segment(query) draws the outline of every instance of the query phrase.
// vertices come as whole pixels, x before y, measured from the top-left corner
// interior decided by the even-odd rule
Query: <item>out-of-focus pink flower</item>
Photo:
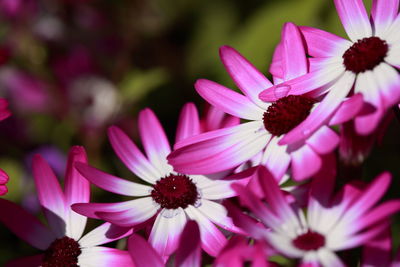
[[[206,174],[220,171],[235,167],[257,156],[261,165],[267,166],[279,182],[290,166],[294,180],[302,180],[310,177],[318,171],[321,165],[321,155],[329,153],[335,149],[339,141],[338,135],[326,125],[310,131],[306,138],[292,142],[281,143],[296,127],[300,123],[310,115],[315,113],[314,108],[319,105],[318,101],[307,96],[296,96],[287,94],[290,88],[286,86],[276,85],[280,88],[286,88],[285,92],[281,91],[275,102],[262,102],[257,95],[266,88],[272,86],[271,82],[240,54],[232,48],[225,46],[220,49],[221,58],[230,75],[244,95],[238,93],[214,82],[207,80],[197,80],[195,87],[199,94],[211,104],[227,113],[248,121],[239,125],[205,133],[201,135],[192,137],[177,144],[176,149],[168,158],[170,163],[177,171]],[[271,71],[274,75],[274,82],[278,84],[308,72],[308,67],[301,36],[297,27],[290,23],[286,23],[282,33],[282,41],[275,51],[274,63],[271,67]],[[335,124],[348,120],[361,107],[362,99],[358,96],[350,100],[353,109],[347,109],[333,118],[330,124]],[[304,168],[305,161],[309,163],[308,168]],[[191,160],[196,157],[196,161]]]
[[[37,6],[37,0],[0,0],[0,15],[9,19],[23,19],[24,17],[31,16],[36,12]]]
[[[72,203],[83,202],[88,202],[90,197],[90,183],[78,173],[74,166],[75,162],[87,162],[85,150],[81,147],[73,147],[69,153],[64,189],[63,191],[54,173],[45,160],[39,155],[35,156],[33,164],[33,172],[39,200],[48,223],[49,228],[45,227],[38,219],[15,204],[7,200],[0,199],[0,221],[16,235],[34,247],[44,251],[44,253],[15,260],[9,263],[12,266],[86,266],[90,265],[97,266],[134,266],[127,252],[107,247],[99,246],[124,237],[132,233],[130,229],[120,227],[105,223],[83,236],[87,218],[72,211],[70,207]]]
[[[8,191],[6,184],[8,182],[9,178],[8,174],[4,171],[5,170],[0,169],[0,196],[5,195]]]
[[[253,234],[256,239],[266,240],[271,246],[284,255],[290,258],[300,259],[305,266],[317,266],[321,265],[325,267],[338,266],[346,266],[335,252],[354,248],[362,245],[367,241],[379,235],[387,226],[385,222],[389,217],[400,210],[400,200],[391,200],[378,205],[377,204],[389,187],[391,178],[389,173],[383,173],[364,189],[360,189],[352,183],[346,184],[338,194],[333,194],[335,178],[333,170],[327,170],[313,179],[306,213],[293,203],[289,203],[273,177],[264,167],[260,167],[258,171],[259,178],[264,194],[266,205],[250,191],[239,185],[233,185],[239,194],[240,199],[269,230],[263,231],[258,225],[254,224]],[[238,223],[238,226],[247,222]]]
[[[156,218],[150,234],[149,241],[158,253],[164,258],[172,254],[177,248],[179,238],[188,219],[195,220],[200,228],[202,247],[208,254],[216,256],[227,240],[215,224],[227,230],[234,232],[241,232],[227,215],[227,211],[218,201],[234,196],[236,192],[230,187],[234,183],[247,184],[248,178],[238,179],[213,180],[203,175],[187,175],[176,172],[167,162],[166,158],[171,150],[169,142],[161,125],[154,113],[148,108],[139,113],[138,121],[140,134],[146,157],[123,131],[114,126],[110,127],[108,132],[110,141],[116,153],[125,165],[136,175],[149,185],[144,185],[128,181],[103,172],[86,164],[76,164],[78,170],[90,181],[101,188],[114,193],[136,198],[128,201],[116,203],[99,203],[77,204],[73,205],[73,210],[83,215],[93,218],[102,219],[117,225],[128,227],[148,222],[152,218]],[[178,142],[199,131],[199,120],[192,105],[188,105],[183,110],[176,134]]]
[[[60,82],[64,87],[67,87],[79,77],[93,74],[96,72],[96,68],[92,58],[89,51],[84,47],[80,46],[72,47],[68,54],[62,56],[55,59],[53,65],[53,69],[56,76]]]
[[[350,40],[347,40],[333,34],[317,29],[309,27],[299,27],[306,42],[307,52],[311,57],[310,62],[310,73],[283,83],[290,88],[290,94],[297,95],[307,94],[316,97],[325,96],[319,107],[303,122],[287,137],[295,141],[304,138],[308,132],[318,128],[326,122],[337,109],[345,97],[352,93],[361,93],[365,102],[376,107],[376,111],[366,115],[361,115],[356,118],[356,129],[359,134],[368,135],[375,129],[387,109],[400,102],[400,77],[397,72],[400,67],[400,46],[399,41],[400,29],[399,0],[374,0],[369,18],[362,0],[334,0],[339,17]],[[261,93],[260,98],[265,101],[277,101],[276,95],[286,88],[274,86]]]
[[[21,112],[42,112],[48,110],[51,106],[50,102],[50,98],[47,86],[45,82],[29,74],[15,69],[7,68],[3,68],[0,72],[0,90],[6,94],[9,95],[10,101],[15,109]]]
[[[7,100],[0,98],[0,121],[5,119],[8,118],[11,114],[11,113],[8,109],[8,104]]]

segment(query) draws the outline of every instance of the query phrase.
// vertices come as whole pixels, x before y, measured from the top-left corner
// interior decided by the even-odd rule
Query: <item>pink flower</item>
[[[387,220],[389,216],[400,210],[400,200],[392,200],[376,205],[388,188],[391,180],[390,173],[383,173],[364,189],[360,189],[352,184],[346,184],[339,193],[333,194],[335,178],[335,165],[328,161],[327,164],[312,181],[311,189],[306,212],[294,204],[290,204],[283,194],[275,180],[264,167],[260,167],[258,173],[260,182],[265,195],[266,205],[250,191],[241,186],[235,185],[242,201],[266,227],[271,228],[262,232],[262,228],[254,224],[253,235],[259,239],[265,239],[274,248],[287,257],[300,259],[304,265],[311,266],[321,266],[329,267],[344,266],[343,262],[334,252],[358,247],[381,233],[388,225],[382,221]],[[244,224],[249,229],[249,221],[238,222],[238,225]]]
[[[306,138],[312,130],[317,129],[329,119],[342,102],[344,98],[353,92],[362,94],[365,102],[374,106],[377,110],[367,115],[362,114],[356,118],[356,128],[359,134],[369,134],[375,129],[382,116],[389,107],[399,103],[400,97],[400,77],[396,68],[400,69],[400,16],[398,15],[399,1],[395,0],[374,0],[371,12],[371,18],[369,18],[362,0],[334,0],[340,18],[350,41],[330,33],[318,29],[302,26],[300,29],[307,44],[307,53],[311,56],[310,63],[310,73],[291,80],[284,84],[290,88],[290,94],[297,95],[302,95],[306,94],[315,97],[326,96],[322,102],[311,115],[282,140],[280,144],[285,144]],[[280,92],[287,89],[274,86],[261,93],[260,98],[265,101],[275,101]]]
[[[225,170],[239,165],[251,159],[257,159],[255,163],[267,166],[273,173],[277,180],[281,180],[291,163],[291,171],[294,179],[300,180],[310,177],[320,169],[321,162],[320,155],[331,152],[338,145],[338,137],[329,127],[323,126],[311,133],[310,137],[298,142],[284,145],[280,145],[280,141],[290,134],[292,129],[312,113],[317,101],[305,96],[295,96],[286,94],[289,90],[287,86],[281,86],[287,89],[286,93],[281,92],[278,101],[271,103],[262,102],[258,98],[258,94],[264,89],[272,86],[271,82],[248,61],[232,48],[225,46],[220,49],[221,59],[233,80],[244,94],[243,95],[209,80],[198,80],[194,86],[201,96],[213,105],[227,113],[247,121],[237,126],[210,132],[184,140],[176,145],[176,149],[168,158],[171,165],[180,172],[205,174]],[[274,80],[277,84],[308,72],[307,61],[299,30],[291,22],[284,25],[282,36],[282,41],[276,50],[271,71],[274,75]],[[357,104],[353,109],[338,115],[331,122],[337,123],[348,119],[357,109]],[[361,103],[359,96],[349,102]],[[308,164],[309,168],[304,168],[304,162],[313,163]]]
[[[239,181],[231,180],[213,180],[208,177],[200,175],[189,175],[178,173],[167,162],[166,158],[170,151],[170,146],[161,124],[150,109],[140,111],[138,119],[140,134],[146,157],[123,131],[114,126],[110,127],[108,132],[110,141],[116,153],[122,161],[134,174],[147,183],[146,185],[125,180],[103,172],[85,164],[76,164],[78,170],[90,181],[99,187],[111,192],[125,196],[134,197],[134,199],[117,203],[100,203],[78,204],[73,205],[73,210],[88,217],[102,219],[120,226],[129,227],[144,223],[155,217],[155,221],[150,234],[149,241],[160,255],[167,257],[176,250],[179,238],[188,218],[196,221],[200,226],[202,248],[211,255],[216,255],[220,249],[226,242],[226,238],[214,224],[214,223],[230,231],[241,231],[234,226],[225,209],[218,201],[236,195],[231,186],[232,182],[245,183],[247,178]],[[196,109],[191,103],[184,107],[177,129],[176,142],[199,132],[199,120]]]
[[[132,262],[127,252],[99,245],[111,242],[131,234],[131,230],[105,223],[83,236],[82,236],[86,223],[87,218],[72,211],[70,205],[77,202],[89,202],[90,189],[88,181],[81,176],[72,165],[77,162],[87,162],[85,150],[81,147],[76,146],[71,149],[69,155],[64,190],[62,190],[52,170],[40,155],[36,155],[33,164],[33,172],[39,200],[50,229],[44,226],[38,219],[15,204],[7,200],[0,199],[0,222],[2,223],[19,237],[34,247],[44,251],[44,253],[12,261],[11,266],[95,266],[132,266]]]
[[[7,194],[8,190],[6,185],[7,181],[8,183],[9,177],[5,171],[1,169],[0,170],[0,196]]]

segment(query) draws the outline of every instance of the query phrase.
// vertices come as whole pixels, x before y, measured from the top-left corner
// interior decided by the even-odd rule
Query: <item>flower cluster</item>
[[[169,142],[163,127],[153,111],[147,107],[139,112],[137,122],[142,146],[135,144],[125,132],[115,125],[108,128],[108,139],[115,153],[125,166],[138,178],[134,181],[113,175],[89,164],[84,147],[74,145],[69,152],[63,189],[50,165],[39,154],[33,157],[32,170],[38,197],[47,225],[11,201],[0,198],[0,223],[42,253],[9,262],[9,266],[197,266],[210,264],[217,267],[248,266],[300,266],[304,267],[377,266],[400,266],[400,252],[392,256],[391,218],[400,211],[400,199],[388,200],[386,196],[393,176],[386,171],[367,183],[356,173],[346,172],[346,168],[361,168],[378,137],[384,134],[386,122],[394,109],[398,112],[400,103],[400,27],[399,0],[373,0],[370,17],[362,0],[333,0],[349,40],[319,29],[287,23],[283,26],[280,42],[276,47],[270,67],[271,80],[259,71],[233,47],[225,46],[220,47],[220,57],[227,71],[241,93],[210,80],[196,80],[195,89],[211,106],[203,117],[193,103],[187,103],[181,110],[173,144]],[[119,196],[124,201],[100,203],[90,201],[90,184]],[[101,225],[84,235],[87,218],[103,221]],[[0,169],[0,194],[6,194],[7,174]],[[10,115],[5,102],[0,98],[0,120]],[[125,238],[128,243],[118,243],[117,249],[101,245]]]

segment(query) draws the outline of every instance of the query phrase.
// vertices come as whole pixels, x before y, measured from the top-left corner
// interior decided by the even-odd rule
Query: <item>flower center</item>
[[[151,195],[154,201],[161,205],[162,208],[171,209],[176,209],[180,207],[184,209],[189,205],[194,205],[198,197],[198,193],[197,188],[190,178],[185,175],[179,175],[170,174],[169,176],[162,178],[154,185],[152,190]]]
[[[308,230],[309,231],[299,236],[295,239],[292,241],[293,245],[302,250],[306,250],[307,251],[312,250],[316,250],[325,245],[325,237],[319,233]]]
[[[388,46],[386,42],[377,37],[367,37],[359,40],[350,47],[343,55],[343,63],[346,69],[353,72],[357,74],[369,70],[371,70],[382,62],[387,54],[388,50]]]
[[[308,116],[315,101],[314,99],[307,97],[299,95],[290,95],[285,97],[281,98],[268,107],[267,111],[263,114],[263,121],[265,129],[269,132],[274,135],[279,136],[288,132],[298,125]]]
[[[41,266],[44,267],[78,267],[78,256],[82,253],[78,242],[71,238],[65,236],[65,237],[55,240],[49,247],[45,252],[44,255]]]

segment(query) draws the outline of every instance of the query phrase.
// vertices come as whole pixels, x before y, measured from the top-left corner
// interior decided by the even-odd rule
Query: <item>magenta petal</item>
[[[154,166],[146,159],[142,153],[137,147],[124,132],[117,127],[113,126],[108,129],[108,133],[111,144],[114,150],[123,163],[135,174],[142,179],[152,184],[161,177],[164,175],[161,172],[154,168]]]
[[[200,121],[198,113],[196,106],[192,103],[187,103],[183,107],[178,120],[178,124],[176,134],[176,141],[174,142],[178,142],[188,137],[200,134]]]
[[[249,120],[261,120],[264,112],[264,110],[259,107],[251,101],[245,96],[223,86],[209,80],[201,79],[195,83],[195,87],[198,93],[208,102],[212,105],[233,116],[234,116]]]
[[[323,205],[327,206],[330,200],[335,186],[336,174],[336,159],[334,153],[332,153],[322,157],[322,165],[319,172],[315,176],[312,182],[310,191],[309,206],[315,201]]]
[[[294,181],[301,181],[305,179],[309,178],[319,171],[321,164],[321,159],[319,155],[312,149],[308,145],[304,145],[299,149],[291,153],[291,168]]]
[[[164,267],[164,264],[162,258],[146,240],[140,236],[136,234],[132,234],[128,240],[128,250],[136,267],[146,267],[150,266],[159,267]]]
[[[98,215],[97,216],[97,212],[117,212],[129,209],[129,208],[131,204],[132,200],[130,201],[121,202],[115,203],[81,203],[73,204],[71,207],[74,211],[82,215],[86,216],[90,218],[100,219]]]
[[[254,238],[258,239],[263,238],[263,235],[266,230],[259,222],[247,215],[243,213],[241,209],[239,209],[235,204],[234,206],[231,202],[225,201],[225,205],[228,211],[229,216],[231,216],[235,224],[236,225],[242,229],[248,234]]]
[[[327,84],[337,79],[344,72],[344,68],[342,64],[334,63],[332,66],[325,64],[324,68],[322,68],[316,71],[309,73],[303,75],[288,81],[286,81],[282,84],[275,85],[266,89],[259,94],[260,99],[267,102],[272,102],[276,101],[283,96],[287,94],[294,95],[302,95],[314,91]],[[288,87],[291,89],[288,91]]]
[[[372,33],[371,25],[369,20],[368,15],[362,0],[350,0],[352,1],[344,0],[334,0],[335,5],[339,16],[347,34],[354,43],[359,39],[366,37],[371,37]]]
[[[5,267],[35,267],[40,266],[42,262],[43,254],[37,254],[39,255],[30,256],[13,260],[10,261],[5,264]]]
[[[64,236],[66,232],[66,224],[68,221],[67,212],[66,214],[67,209],[64,196],[59,183],[54,173],[46,161],[39,155],[35,155],[33,159],[33,172],[35,184],[37,189],[38,197],[45,214],[50,227],[54,230],[58,237]]]
[[[266,201],[270,206],[273,212],[281,218],[285,220],[289,220],[296,216],[286,200],[280,188],[275,179],[272,175],[266,168],[261,166],[258,171],[259,175],[258,178],[264,192]]]
[[[154,215],[155,215],[158,210],[158,206],[156,205],[151,197],[141,198],[135,199],[130,201],[130,205],[127,209],[119,211],[99,211],[95,214],[100,218],[108,222],[118,225],[122,227],[130,227],[141,223],[149,219]]]
[[[5,171],[0,168],[0,185],[6,184],[9,180],[9,176],[8,175]]]
[[[79,172],[91,182],[97,186],[103,189],[113,193],[128,196],[145,196],[150,195],[152,188],[148,186],[132,182],[109,174],[83,163],[76,163],[75,165]]]
[[[357,229],[364,229],[373,225],[382,220],[386,219],[390,216],[400,211],[400,200],[392,200],[384,203],[375,208],[370,211],[365,215],[358,219],[357,225]]]
[[[340,140],[337,134],[330,128],[324,125],[318,130],[309,138],[305,141],[313,150],[319,154],[326,154],[332,152],[338,145]]]
[[[382,36],[393,22],[397,16],[399,8],[399,0],[374,0],[372,3],[371,14],[372,20],[374,25],[375,35],[378,36]]]
[[[392,246],[391,233],[389,226],[387,229],[383,231],[380,235],[373,239],[365,243],[363,248],[362,267],[372,266],[390,266]]]
[[[69,206],[75,203],[85,203],[89,202],[90,198],[90,185],[89,181],[82,176],[75,168],[74,164],[77,162],[87,163],[87,158],[86,153],[83,147],[75,146],[71,148],[68,156],[68,160],[65,179],[65,189],[64,187],[66,205]],[[74,212],[68,208],[69,212],[69,217],[67,225],[67,235],[77,240],[81,237],[85,228],[87,219],[85,216],[82,216]]]
[[[226,170],[235,167],[248,160],[265,147],[268,141],[266,131],[258,130],[261,126],[259,122],[249,122],[234,127],[215,131],[214,132],[218,131],[221,135],[217,137],[182,147],[174,151],[168,156],[168,160],[175,170],[182,173],[195,174],[210,174]],[[203,135],[212,134],[212,131]],[[198,137],[202,138],[203,134]]]
[[[329,125],[334,125],[341,124],[352,119],[362,110],[364,102],[363,97],[361,93],[359,93],[352,96],[348,99],[343,101],[335,113],[332,117],[329,122]]]
[[[152,110],[147,108],[140,112],[138,118],[139,130],[143,146],[146,153],[147,157],[154,167],[158,168],[160,172],[164,175],[168,174],[170,170],[166,162],[166,156],[170,153],[171,149],[163,128],[160,123],[158,119]]]
[[[8,190],[7,186],[3,185],[0,185],[0,196],[4,195],[8,193]]]
[[[114,248],[104,247],[99,246],[99,247],[82,248],[82,252],[78,259],[78,266],[91,266],[102,267],[119,266],[134,267],[133,262],[128,252]]]
[[[321,58],[336,56],[340,56],[345,50],[351,46],[351,42],[343,38],[328,32],[315,28],[304,26],[299,26],[299,30],[300,29],[304,37],[305,41],[307,45],[307,50],[308,54],[314,57],[323,57]]]
[[[176,262],[176,266],[189,267],[199,267],[201,263],[201,253],[200,231],[199,227],[195,221],[188,221],[181,235],[180,240],[179,246],[177,251],[175,260]]]
[[[115,241],[130,235],[133,231],[131,227],[127,228],[128,227],[122,227],[108,223],[104,223],[97,227],[88,233],[83,236],[79,241],[80,247],[90,247],[97,246]]]
[[[307,73],[308,69],[307,63],[306,56],[301,35],[299,30],[295,24],[289,22],[284,25],[282,33],[282,37],[283,51],[282,60],[283,58],[282,66],[284,74],[284,80],[289,80],[295,78],[299,76]]]
[[[2,223],[16,235],[20,238],[36,248],[43,250],[47,249],[52,242],[56,239],[56,236],[48,229],[35,217],[21,208],[17,205],[9,201],[4,199],[0,199],[0,222]]]
[[[202,132],[211,131],[223,128],[231,127],[240,124],[240,119],[239,117],[231,116],[227,114],[221,110],[213,106],[210,106],[207,112],[207,114],[205,120],[205,124],[202,125]]]
[[[189,206],[185,211],[190,219],[195,220],[198,224],[200,228],[200,231],[202,247],[208,254],[212,256],[216,256],[226,243],[227,241],[225,237],[217,227],[207,218],[193,206]]]
[[[239,53],[234,49],[228,46],[222,46],[220,49],[220,56],[225,67],[232,78],[236,84],[245,95],[249,97],[252,101],[260,107],[265,107],[265,103],[264,103],[258,99],[258,94],[263,90],[272,86],[271,82],[260,72],[246,59]]]
[[[362,194],[349,208],[347,212],[353,218],[357,218],[363,215],[364,213],[378,202],[387,190],[390,184],[391,180],[391,176],[389,172],[384,172],[379,176],[367,187]]]

